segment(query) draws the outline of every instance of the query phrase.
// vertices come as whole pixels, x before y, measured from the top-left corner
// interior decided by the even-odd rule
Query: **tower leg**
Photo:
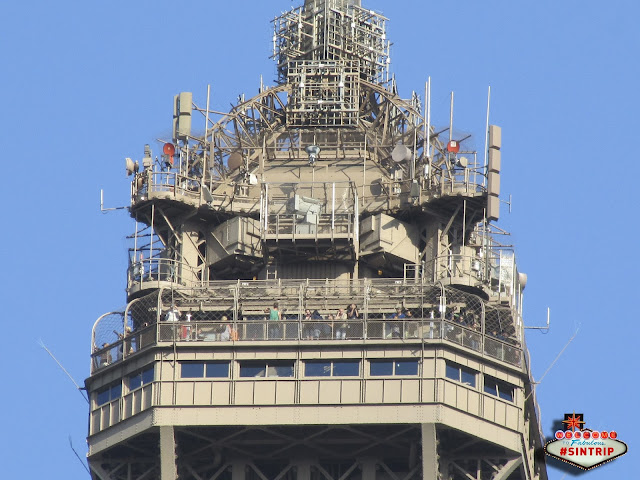
[[[246,469],[247,465],[244,461],[238,459],[231,461],[232,469],[232,480],[245,480],[246,476]]]
[[[439,460],[437,450],[437,441],[435,424],[421,424],[422,436],[422,460],[423,480],[435,480],[439,479]]]
[[[175,447],[175,439],[173,426],[162,426],[160,429],[160,457],[161,475],[160,480],[177,480],[177,473]]]
[[[376,480],[376,460],[372,458],[367,458],[362,461],[362,480]]]

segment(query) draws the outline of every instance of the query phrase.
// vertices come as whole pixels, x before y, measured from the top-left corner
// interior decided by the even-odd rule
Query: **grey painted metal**
[[[174,427],[171,425],[159,426],[160,458],[160,480],[176,480],[178,477],[176,465],[176,446],[174,434]]]
[[[436,432],[436,425],[432,423],[421,425],[422,462],[422,479],[437,479],[440,474],[440,465],[438,451],[438,444]]]

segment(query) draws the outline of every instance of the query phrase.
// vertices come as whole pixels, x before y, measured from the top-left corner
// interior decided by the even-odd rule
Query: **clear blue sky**
[[[212,86],[213,108],[227,110],[240,93],[256,94],[260,75],[272,84],[275,68],[271,60],[271,18],[295,4],[288,0],[258,1],[124,1],[98,2],[25,0],[0,3],[0,44],[2,112],[0,126],[5,168],[2,189],[2,272],[4,393],[0,397],[2,478],[87,478],[87,474],[69,448],[68,436],[82,456],[86,451],[87,405],[69,381],[37,343],[40,337],[79,382],[89,373],[90,331],[97,316],[125,304],[126,236],[134,227],[126,212],[99,213],[99,190],[104,187],[107,206],[128,205],[129,182],[124,173],[124,157],[141,158],[145,142],[160,153],[156,138],[170,136],[173,94],[193,90],[194,100],[204,106],[207,84]],[[634,0],[447,1],[364,1],[364,5],[390,17],[389,36],[392,41],[392,68],[403,96],[423,92],[426,76],[432,76],[433,124],[447,125],[449,91],[455,91],[455,127],[474,134],[478,150],[482,150],[487,86],[492,86],[491,121],[503,127],[503,195],[513,194],[513,213],[504,212],[499,226],[511,231],[521,270],[530,275],[525,294],[525,323],[543,325],[547,307],[552,308],[550,333],[528,332],[534,376],[539,379],[579,326],[579,334],[537,389],[545,432],[551,434],[551,422],[566,412],[583,412],[590,429],[615,429],[630,448],[630,454],[584,475],[588,480],[637,478],[640,443],[637,415],[639,328],[637,281],[640,231],[633,211],[638,202],[637,117],[639,110],[640,3]],[[566,472],[550,469],[550,479],[561,480]]]

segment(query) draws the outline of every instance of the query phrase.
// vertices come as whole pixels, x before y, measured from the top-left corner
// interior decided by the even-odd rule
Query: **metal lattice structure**
[[[513,247],[504,243],[507,233],[498,228],[502,130],[488,125],[486,150],[479,155],[464,138],[454,138],[453,125],[436,132],[430,121],[428,85],[423,100],[415,93],[403,100],[388,73],[390,43],[386,36],[386,18],[362,7],[359,0],[310,0],[274,19],[274,50],[279,83],[239,102],[223,115],[193,105],[191,93],[182,92],[174,98],[173,138],[164,144],[162,157],[154,162],[150,146],[145,146],[142,167],[130,160],[126,166],[132,178],[130,214],[137,224],[130,240],[126,306],[102,315],[93,325],[90,375],[85,384],[90,397],[88,465],[95,480],[545,480],[544,460],[537,456],[542,438],[523,330],[522,294],[527,278],[517,269]],[[204,136],[191,135],[192,111],[201,111],[207,121]]]

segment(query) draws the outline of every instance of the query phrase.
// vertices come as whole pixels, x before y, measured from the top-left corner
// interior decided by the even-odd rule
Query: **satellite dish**
[[[518,275],[518,281],[522,290],[524,290],[525,287],[527,283],[528,278],[527,274],[519,272]]]
[[[314,145],[310,145],[305,148],[306,153],[310,155],[317,155],[320,153],[320,149],[318,146]]]
[[[460,143],[454,140],[450,140],[452,141],[449,141],[446,148],[449,153],[455,153],[457,154],[460,150]]]
[[[125,158],[125,165],[126,171],[128,176],[131,176],[136,170],[135,165],[131,158],[126,157],[128,158]]]
[[[169,162],[172,166],[174,162],[173,157],[175,153],[175,147],[173,144],[169,143],[165,143],[163,147],[163,153],[169,157]]]
[[[309,155],[309,165],[314,166],[317,158],[317,157],[320,152],[320,148],[316,145],[310,145],[305,148],[305,152]]]
[[[465,168],[468,166],[469,162],[467,158],[465,157],[459,157],[457,161],[458,165],[463,168]]]
[[[228,166],[230,170],[234,170],[240,168],[243,164],[243,159],[242,154],[236,151],[232,153],[231,153],[228,159]]]
[[[412,154],[411,150],[403,144],[399,144],[392,150],[392,160],[396,163],[400,163],[408,160],[411,158]]]

